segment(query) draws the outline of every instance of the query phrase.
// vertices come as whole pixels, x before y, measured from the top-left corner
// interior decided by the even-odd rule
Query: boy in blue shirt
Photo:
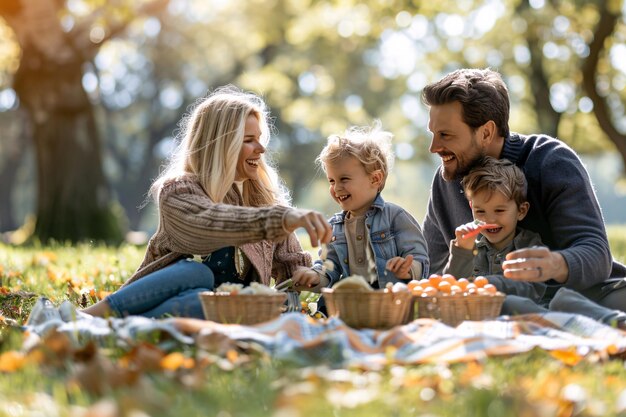
[[[385,202],[380,194],[384,187],[393,159],[391,148],[392,134],[381,130],[379,121],[373,128],[352,127],[342,135],[331,135],[317,160],[328,177],[330,195],[343,208],[330,219],[333,234],[327,250],[311,269],[299,269],[293,276],[294,285],[317,288],[331,286],[341,279],[351,275],[361,275],[375,288],[383,288],[388,284],[426,277],[429,272],[427,246],[419,224],[406,210],[392,203]]]

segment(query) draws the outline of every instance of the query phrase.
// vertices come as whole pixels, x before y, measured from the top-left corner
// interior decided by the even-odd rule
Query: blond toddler
[[[331,286],[338,281],[351,275],[360,275],[366,278],[374,288],[384,288],[386,284],[426,277],[429,271],[427,247],[420,225],[408,212],[398,205],[385,201],[381,195],[394,159],[391,147],[392,134],[381,129],[381,124],[377,121],[373,127],[351,127],[342,134],[330,136],[317,161],[327,176],[330,195],[342,209],[329,220],[332,227],[332,236],[326,251],[311,269],[301,268],[292,276],[296,285],[311,287]]]

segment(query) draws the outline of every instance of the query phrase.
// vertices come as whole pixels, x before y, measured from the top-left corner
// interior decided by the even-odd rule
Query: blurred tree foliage
[[[96,56],[101,45],[124,29],[136,16],[156,10],[165,2],[140,4],[113,2],[84,2],[81,6],[74,2],[74,14],[65,8],[64,2],[53,0],[30,1],[8,0],[0,3],[0,15],[15,34],[14,40],[20,48],[19,63],[12,75],[12,86],[20,103],[28,112],[35,148],[37,179],[35,236],[45,243],[51,239],[75,241],[93,239],[117,243],[122,239],[121,226],[103,169],[100,136],[94,113],[94,104],[90,101],[84,86],[84,66]],[[95,3],[95,10],[89,10],[90,3]]]
[[[175,142],[177,123],[194,101],[216,86],[232,83],[264,95],[271,107],[278,133],[273,143],[275,159],[296,201],[317,173],[313,161],[328,134],[340,132],[352,124],[368,124],[378,117],[394,135],[398,160],[419,160],[428,154],[427,112],[418,95],[425,84],[458,67],[491,67],[502,72],[512,95],[512,129],[526,133],[541,131],[561,138],[582,153],[617,150],[626,158],[624,103],[626,99],[626,30],[623,0],[590,1],[506,0],[424,2],[400,0],[349,1],[281,0],[174,0],[155,2],[87,0],[3,0],[0,13],[7,25],[0,25],[0,109],[9,114],[25,107],[31,115],[22,131],[33,131],[39,182],[38,218],[48,210],[40,196],[47,191],[49,200],[55,201],[68,192],[67,183],[80,182],[97,194],[80,194],[80,212],[96,211],[117,199],[124,208],[132,230],[142,227],[141,205],[150,182]],[[56,25],[55,39],[43,25],[32,26],[31,43],[25,43],[19,24],[32,3],[46,3],[55,10],[46,23]],[[5,171],[16,172],[14,158],[5,150],[29,137],[16,127],[13,135],[3,135],[0,145],[0,171],[5,185]],[[58,68],[44,84],[37,73],[28,88],[19,83],[28,62],[50,65],[39,49],[50,51],[48,57]],[[69,162],[61,162],[53,152],[86,143],[91,144],[75,157],[92,171],[89,175],[77,173]],[[55,121],[41,127],[37,122],[37,102],[23,94],[36,88]],[[78,223],[76,238],[94,237],[94,231]],[[64,231],[47,232],[40,226],[35,232],[41,237],[65,237]],[[70,114],[83,116],[62,129],[58,121]],[[65,55],[71,56],[72,72],[58,64]],[[94,114],[93,126],[85,128],[85,110]],[[73,86],[83,89],[69,94],[67,77],[72,74]],[[68,101],[82,95],[81,99],[68,111]],[[54,180],[61,188],[40,189]],[[106,205],[89,208],[91,199]],[[7,228],[4,216],[0,216],[0,230]],[[63,216],[58,206],[52,218]],[[51,157],[54,170],[45,164]],[[67,140],[73,145],[57,145]]]

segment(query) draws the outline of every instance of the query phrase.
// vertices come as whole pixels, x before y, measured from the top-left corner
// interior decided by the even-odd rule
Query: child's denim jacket
[[[414,260],[422,263],[422,277],[412,277],[416,279],[427,277],[429,273],[429,264],[427,246],[419,223],[404,209],[392,203],[386,203],[379,193],[375,200],[365,216],[365,224],[369,234],[369,241],[374,254],[379,288],[384,288],[388,282],[394,283],[402,281],[391,272],[386,270],[386,264],[389,259],[398,256],[405,257],[413,254]],[[333,263],[333,270],[326,269],[325,273],[330,280],[329,287],[344,277],[350,276],[350,269],[348,263],[348,247],[344,228],[346,212],[337,213],[329,220],[333,231],[331,241],[327,246],[327,260]],[[312,268],[321,272],[323,260],[317,260]]]

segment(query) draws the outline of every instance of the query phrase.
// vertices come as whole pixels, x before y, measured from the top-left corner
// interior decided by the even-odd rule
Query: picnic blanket
[[[38,338],[53,330],[66,334],[78,343],[94,339],[104,341],[130,344],[139,337],[157,332],[169,335],[171,341],[184,344],[197,343],[199,347],[212,345],[208,340],[217,338],[257,345],[275,359],[301,366],[324,364],[335,367],[355,366],[376,367],[389,363],[408,364],[455,362],[478,360],[491,356],[521,353],[537,348],[549,351],[561,357],[574,358],[574,362],[590,355],[613,356],[626,353],[626,333],[583,316],[569,313],[550,312],[540,315],[536,314],[501,318],[491,321],[467,321],[454,328],[432,319],[418,319],[408,324],[387,330],[353,329],[336,317],[325,320],[315,320],[300,313],[285,313],[275,320],[254,326],[223,324],[197,319],[172,318],[158,320],[136,317],[102,319],[84,315],[71,322],[53,321],[25,328]]]

